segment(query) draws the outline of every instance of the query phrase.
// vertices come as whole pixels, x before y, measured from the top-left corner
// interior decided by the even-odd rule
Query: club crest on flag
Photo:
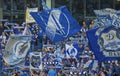
[[[103,27],[99,27],[95,29],[90,30],[87,32],[87,36],[89,41],[90,48],[93,52],[95,54],[95,58],[99,61],[101,62],[102,61],[106,61],[119,60],[120,58],[120,28],[113,26],[105,26]]]
[[[44,10],[39,12],[32,12],[30,13],[36,21],[46,34],[46,35],[51,41],[52,42],[56,42],[64,40],[69,37],[75,34],[79,31],[80,31],[81,28],[76,20],[72,17],[70,13],[65,6],[61,6],[61,7],[48,10]]]
[[[30,69],[42,69],[42,56],[41,52],[31,52],[30,55]]]
[[[71,45],[71,46],[66,44],[66,54],[67,58],[76,58],[76,57],[78,53],[77,49],[75,48]]]
[[[55,34],[62,35],[60,36],[67,37],[68,36],[70,27],[70,23],[65,13],[64,13],[59,10],[54,10],[50,12],[50,16],[48,21],[49,22],[47,23],[52,25],[47,25],[47,27],[51,28],[54,32],[55,30]],[[64,23],[65,23],[67,24],[63,27],[62,25],[64,24],[61,23],[61,19],[64,19]],[[51,23],[52,20],[53,23]],[[65,26],[66,28],[67,29],[64,28]],[[56,26],[53,26],[54,25]],[[46,31],[47,31],[47,30],[46,29]]]
[[[64,12],[61,11],[56,9],[56,10],[53,10],[51,11],[48,19],[48,23],[46,24],[46,29],[45,31],[48,37],[49,36],[52,41],[57,33],[57,34],[63,37],[67,37],[69,33],[69,30],[70,30],[70,23],[69,20]],[[66,25],[63,24],[63,22],[62,19],[64,19],[64,22]],[[39,12],[38,14],[41,17],[41,16]],[[43,21],[43,22],[45,22]],[[63,26],[64,25],[64,26]]]
[[[14,46],[13,51],[15,55],[15,57],[19,58],[23,58],[27,55],[26,54],[30,47],[30,43],[26,41],[22,40],[24,41],[18,41],[12,46]]]
[[[99,34],[98,43],[102,51],[103,50],[107,50],[105,51],[110,50],[108,51],[113,50],[119,50],[120,48],[120,31],[114,27],[113,28],[111,27],[107,27],[103,29],[102,28],[101,32],[99,31]],[[98,32],[96,32],[97,33],[98,35]],[[107,30],[107,31],[106,32],[106,30]]]
[[[6,63],[10,65],[13,65],[18,64],[22,61],[24,61],[25,55],[26,57],[28,50],[29,52],[30,46],[30,41],[31,37],[29,36],[23,36],[14,35],[10,36],[6,45],[4,52],[3,51],[4,55],[3,58]]]

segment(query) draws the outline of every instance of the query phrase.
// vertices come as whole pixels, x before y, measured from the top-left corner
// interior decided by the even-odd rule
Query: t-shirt
[[[57,76],[57,75],[56,71],[52,69],[53,70],[49,70],[48,72],[48,76]]]

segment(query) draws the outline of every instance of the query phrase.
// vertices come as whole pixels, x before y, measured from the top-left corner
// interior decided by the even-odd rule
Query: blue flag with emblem
[[[36,21],[46,34],[46,35],[51,41],[52,42],[57,42],[62,41],[67,38],[74,35],[75,34],[79,31],[80,31],[81,28],[77,21],[74,19],[66,7],[67,6],[62,6],[58,8],[54,8],[49,10],[45,10],[38,12],[31,12],[31,14]]]
[[[3,58],[6,63],[10,65],[14,65],[19,64],[25,60],[25,57],[30,49],[31,43],[30,45],[31,37],[32,36],[26,35],[11,35],[9,38],[7,43],[3,54]]]
[[[80,54],[78,53],[82,52],[78,49],[81,49],[76,45],[70,44],[72,45],[65,44],[66,52],[66,56],[65,54],[66,58],[79,58]]]
[[[107,61],[116,60],[120,60],[120,28],[118,28],[114,26],[103,26],[105,27],[101,27],[94,29],[90,30],[87,32],[87,36],[89,41],[90,49],[94,52],[95,56],[96,59],[100,61]]]
[[[119,10],[115,10],[110,8],[107,8],[99,10],[94,10],[95,13],[100,22],[105,26],[111,26],[112,25],[113,26],[120,27],[120,11]]]

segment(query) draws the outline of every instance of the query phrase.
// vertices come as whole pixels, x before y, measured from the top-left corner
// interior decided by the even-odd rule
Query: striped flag
[[[31,14],[34,18],[38,24],[43,30],[46,34],[46,35],[53,43],[56,42],[62,41],[72,36],[78,32],[79,32],[81,28],[77,21],[74,19],[66,7],[67,6],[61,6],[61,7],[48,10],[45,10],[37,12],[31,12]]]
[[[84,63],[84,68],[88,68],[92,70],[96,70],[96,69],[98,66],[98,61],[96,60],[89,60],[85,65]]]

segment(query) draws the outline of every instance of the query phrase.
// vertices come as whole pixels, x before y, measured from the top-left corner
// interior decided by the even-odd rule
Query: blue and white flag
[[[120,28],[118,28],[114,26],[108,26],[110,27],[106,26],[108,27],[102,27],[90,30],[87,32],[87,36],[89,41],[90,49],[94,52],[95,56],[96,59],[100,61],[106,61],[111,60],[109,61],[114,60],[120,60]]]
[[[72,45],[65,44],[66,52],[66,58],[77,58],[78,56],[78,52],[77,48],[76,48]]]
[[[42,69],[42,53],[40,52],[31,52],[30,55],[30,69]]]
[[[96,70],[96,69],[98,66],[98,61],[96,60],[88,60],[90,61],[86,62],[86,65],[85,63],[83,68],[88,68],[92,70]]]
[[[27,8],[26,11],[26,23],[34,23],[35,22],[34,18],[30,15],[30,12],[37,12],[38,10],[38,8]]]
[[[30,48],[30,43],[31,37],[29,36],[25,36],[21,35],[17,36],[19,35],[11,35],[9,38],[4,51],[3,54],[3,58],[6,63],[10,65],[14,65],[18,64],[23,61],[24,61],[26,55]]]
[[[105,8],[107,9],[95,10],[94,11],[97,17],[100,21],[101,22],[105,25],[103,26],[109,26],[114,25],[112,26],[120,27],[120,12],[116,10],[109,8]]]
[[[39,12],[31,12],[31,14],[36,21],[46,34],[47,36],[51,41],[52,42],[57,42],[62,41],[69,37],[74,35],[75,34],[79,31],[80,31],[81,28],[77,21],[73,18],[68,10],[65,6],[63,6],[61,7],[48,10],[44,10]]]

